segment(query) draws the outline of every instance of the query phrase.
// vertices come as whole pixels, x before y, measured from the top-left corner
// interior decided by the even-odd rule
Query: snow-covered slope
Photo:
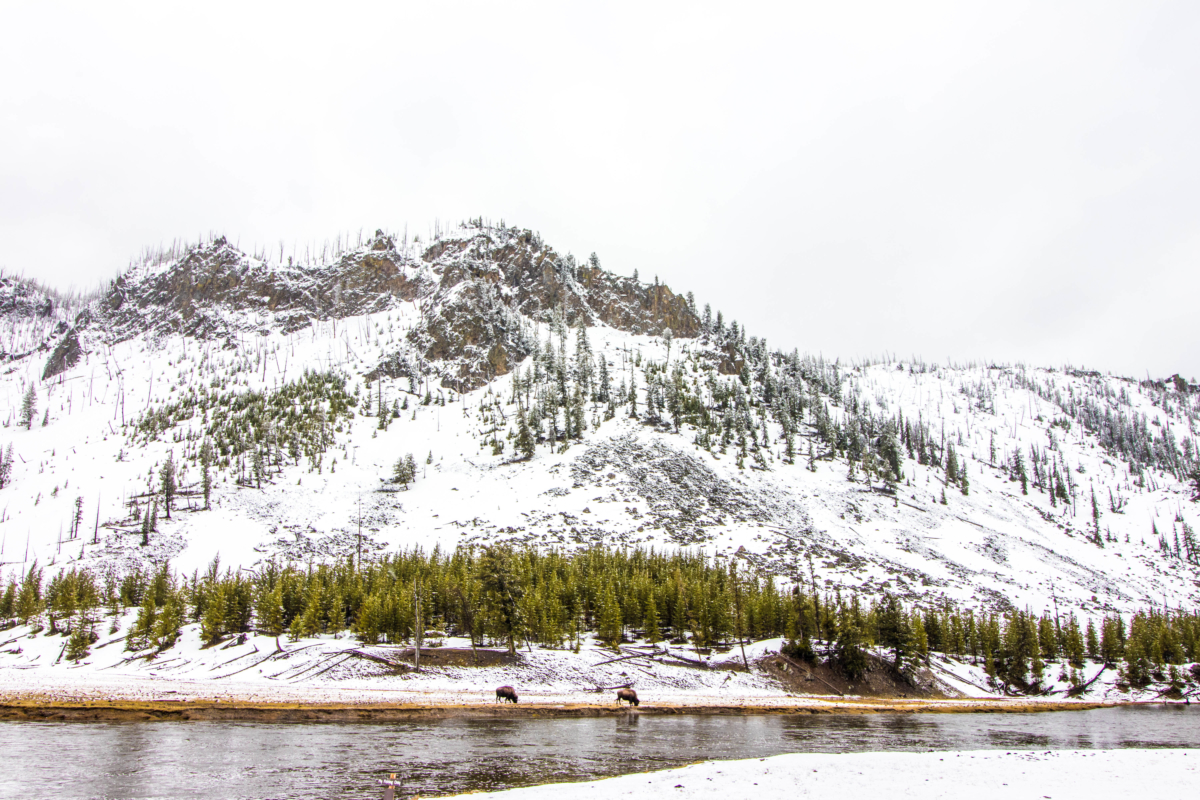
[[[14,574],[36,560],[45,567],[169,560],[189,574],[219,554],[223,564],[249,567],[273,555],[305,561],[380,548],[514,541],[564,545],[642,543],[741,555],[782,578],[863,593],[893,592],[913,600],[1085,611],[1196,603],[1200,578],[1189,538],[1198,518],[1187,477],[1196,467],[1200,395],[1184,381],[1155,384],[1062,369],[974,364],[947,366],[905,361],[847,365],[775,351],[661,285],[622,278],[555,252],[527,231],[471,224],[421,244],[383,233],[320,264],[284,265],[245,255],[221,238],[133,269],[68,320],[9,302],[0,313],[12,341],[0,383],[0,446],[13,446],[11,473],[0,492],[0,562]],[[145,537],[141,517],[162,504],[160,469],[169,457],[177,465],[180,493]],[[396,459],[412,453],[418,475],[407,488],[391,480]],[[520,419],[530,417],[539,441],[531,458],[519,458]],[[201,450],[213,444],[211,508],[204,510]],[[969,484],[946,480],[950,446]],[[20,420],[30,386],[37,398],[28,428]]]

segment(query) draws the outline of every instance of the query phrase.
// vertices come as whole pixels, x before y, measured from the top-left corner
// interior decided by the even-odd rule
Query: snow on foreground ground
[[[543,798],[587,797],[591,800],[622,797],[719,798],[762,796],[843,798],[872,797],[937,799],[969,797],[973,800],[1024,798],[1085,798],[1097,800],[1104,798],[1182,798],[1195,795],[1200,750],[1128,750],[1005,752],[995,751],[908,753],[792,754],[759,759],[708,762],[658,772],[629,775],[592,782],[553,784],[470,796],[477,799],[536,800]]]

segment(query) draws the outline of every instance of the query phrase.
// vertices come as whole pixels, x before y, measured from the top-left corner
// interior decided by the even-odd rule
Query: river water
[[[461,718],[387,724],[286,724],[207,722],[93,723],[0,722],[0,798],[379,798],[378,780],[395,771],[404,780],[401,796],[438,794],[599,777],[664,768],[702,760],[759,757],[796,752],[829,753],[884,750],[1073,749],[1141,747],[1200,747],[1200,707],[1162,706],[1029,714],[898,714],[773,716],[631,715],[614,718],[540,719],[516,716],[507,720]]]

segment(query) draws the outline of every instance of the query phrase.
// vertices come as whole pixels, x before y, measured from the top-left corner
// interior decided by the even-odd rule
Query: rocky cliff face
[[[80,303],[79,299],[60,296],[39,286],[35,281],[9,276],[0,276],[0,361],[12,361],[38,351],[49,351],[69,330],[68,322],[75,314]]]
[[[97,306],[95,318],[114,338],[121,339],[151,330],[164,334],[181,334],[203,338],[225,337],[250,327],[278,327],[288,331],[303,329],[316,319],[341,318],[383,310],[395,299],[410,301],[419,295],[420,279],[405,268],[405,258],[395,250],[393,240],[380,234],[368,247],[347,254],[331,265],[309,266],[270,264],[247,256],[222,237],[187,252],[183,258],[159,268],[135,269],[118,278]]]
[[[2,276],[0,280],[0,315],[7,317],[34,318],[48,318],[54,315],[56,304],[53,297],[33,282],[10,276]]]
[[[45,370],[48,378],[78,360],[82,348],[78,334],[85,331],[108,341],[121,341],[146,332],[230,341],[246,331],[278,329],[287,332],[302,330],[317,320],[341,319],[413,304],[419,309],[419,322],[406,333],[406,346],[379,365],[378,372],[396,377],[420,370],[437,372],[444,385],[467,390],[505,373],[531,350],[531,323],[547,323],[557,314],[569,325],[607,325],[629,333],[657,335],[669,328],[676,337],[697,336],[701,323],[688,301],[660,283],[648,284],[604,271],[595,259],[583,264],[560,254],[528,230],[469,225],[427,244],[402,243],[379,230],[368,242],[328,263],[312,265],[271,264],[242,252],[223,237],[188,250],[181,257],[160,265],[133,268],[114,281],[104,296],[79,315],[73,328],[59,331],[58,349]]]
[[[512,228],[468,228],[458,236],[439,241],[425,249],[420,258],[440,278],[426,305],[429,310],[423,324],[407,337],[424,358],[448,365],[443,381],[458,388],[473,388],[492,377],[503,374],[528,354],[533,341],[522,321],[549,323],[557,313],[568,326],[604,324],[629,333],[657,335],[670,328],[675,336],[692,337],[700,333],[700,320],[686,300],[661,284],[648,285],[604,271],[595,260],[579,265],[572,256],[562,256],[529,231]]]
[[[700,321],[685,299],[661,284],[648,285],[630,278],[617,276],[600,268],[598,262],[577,263],[572,256],[563,257],[528,231],[512,229],[493,229],[467,237],[440,242],[427,249],[422,258],[443,276],[440,287],[443,292],[467,280],[480,280],[505,289],[514,310],[531,319],[548,322],[551,314],[561,306],[568,324],[575,325],[581,317],[588,326],[599,322],[629,333],[655,335],[670,327],[676,336],[691,337],[699,333]]]

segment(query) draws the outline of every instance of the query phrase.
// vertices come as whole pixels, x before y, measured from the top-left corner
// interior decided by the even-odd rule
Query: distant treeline
[[[353,559],[309,566],[269,563],[255,571],[222,569],[215,560],[205,572],[180,576],[165,566],[155,571],[97,574],[85,568],[63,571],[46,580],[36,564],[0,595],[0,618],[9,626],[24,624],[69,637],[66,658],[85,658],[105,615],[112,616],[110,633],[118,632],[117,618],[129,607],[140,609],[126,636],[127,649],[150,657],[175,645],[184,624],[198,621],[202,639],[209,645],[250,632],[296,639],[321,634],[350,633],[366,644],[415,642],[428,635],[467,637],[474,646],[578,648],[583,634],[592,633],[611,647],[635,637],[654,642],[664,640],[701,649],[747,640],[784,637],[788,654],[805,659],[828,658],[853,677],[867,669],[866,647],[880,647],[901,670],[928,663],[931,651],[974,660],[996,681],[1024,690],[1045,682],[1049,662],[1058,662],[1059,677],[1080,685],[1086,657],[1120,667],[1129,683],[1187,679],[1176,667],[1200,659],[1200,615],[1194,612],[1151,609],[1081,623],[1074,614],[1038,616],[1027,611],[981,612],[945,604],[921,608],[889,596],[868,600],[796,586],[780,591],[772,577],[760,575],[739,559],[719,559],[692,552],[596,547],[572,551],[500,547],[461,547],[452,552],[412,550],[359,562]]]

